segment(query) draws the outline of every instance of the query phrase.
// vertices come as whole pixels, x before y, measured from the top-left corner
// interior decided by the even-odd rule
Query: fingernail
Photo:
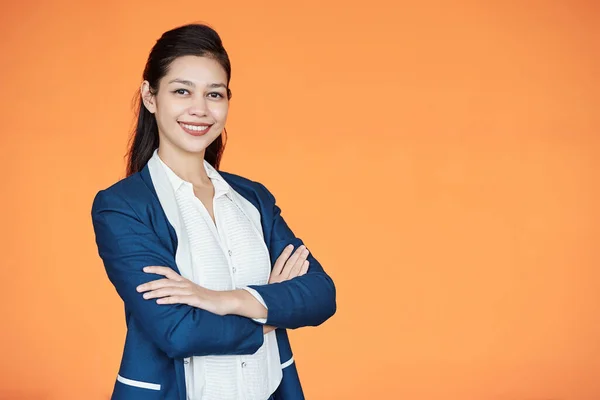
[[[144,299],[147,299],[149,295],[148,293],[144,293],[143,296]]]
[[[144,267],[143,270],[144,272],[148,272],[149,268],[150,267]]]
[[[142,290],[142,286],[139,286],[135,289],[139,292],[143,291]]]

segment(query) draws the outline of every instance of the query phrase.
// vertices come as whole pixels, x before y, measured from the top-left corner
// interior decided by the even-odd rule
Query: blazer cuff
[[[241,289],[245,290],[255,297],[255,299],[261,303],[267,310],[268,313],[268,308],[265,302],[262,297],[255,289],[248,287],[242,287]],[[252,320],[260,324],[266,324],[267,318],[253,318]]]

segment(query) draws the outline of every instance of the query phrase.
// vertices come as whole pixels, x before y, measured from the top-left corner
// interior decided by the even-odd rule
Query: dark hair
[[[179,57],[190,55],[214,58],[223,67],[227,75],[227,86],[229,86],[231,75],[231,67],[228,55],[217,32],[209,26],[201,24],[189,24],[165,32],[157,41],[150,53],[143,74],[143,80],[147,80],[153,93],[157,93],[160,80],[167,74],[170,64]],[[159,144],[158,128],[155,116],[145,108],[140,94],[135,97],[135,106],[137,110],[137,123],[130,140],[127,156],[127,177],[142,170]],[[225,140],[226,130],[223,134],[218,136],[207,148],[205,152],[205,159],[214,167],[218,169],[225,146]],[[230,88],[227,89],[228,98],[232,98]]]

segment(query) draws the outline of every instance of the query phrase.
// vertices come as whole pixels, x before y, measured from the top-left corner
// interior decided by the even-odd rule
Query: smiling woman
[[[225,143],[223,138],[229,107],[231,69],[228,56],[217,33],[208,26],[195,24],[181,27],[163,34],[152,49],[145,68],[139,96],[138,123],[130,146],[127,177],[96,195],[92,209],[92,217],[98,249],[108,276],[126,305],[127,337],[122,361],[113,392],[113,399],[198,400],[202,399],[293,400],[304,398],[286,329],[320,325],[336,312],[336,292],[333,282],[319,263],[286,224],[272,194],[260,183],[218,170]]]
[[[188,153],[194,154],[207,148],[223,131],[227,117],[229,107],[228,90],[228,74],[219,62],[210,57],[189,55],[180,57],[172,61],[166,75],[161,80],[156,91],[146,79],[142,84],[141,90],[144,107],[156,117],[160,139],[170,142],[169,149],[175,147]],[[163,158],[168,158],[166,148],[161,150]],[[181,133],[188,133],[191,137]]]

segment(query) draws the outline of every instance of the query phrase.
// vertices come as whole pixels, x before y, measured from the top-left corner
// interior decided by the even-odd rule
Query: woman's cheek
[[[212,109],[212,114],[215,121],[222,125],[224,125],[226,121],[228,114],[228,108],[229,108],[227,103],[225,103],[221,105],[215,105]]]

